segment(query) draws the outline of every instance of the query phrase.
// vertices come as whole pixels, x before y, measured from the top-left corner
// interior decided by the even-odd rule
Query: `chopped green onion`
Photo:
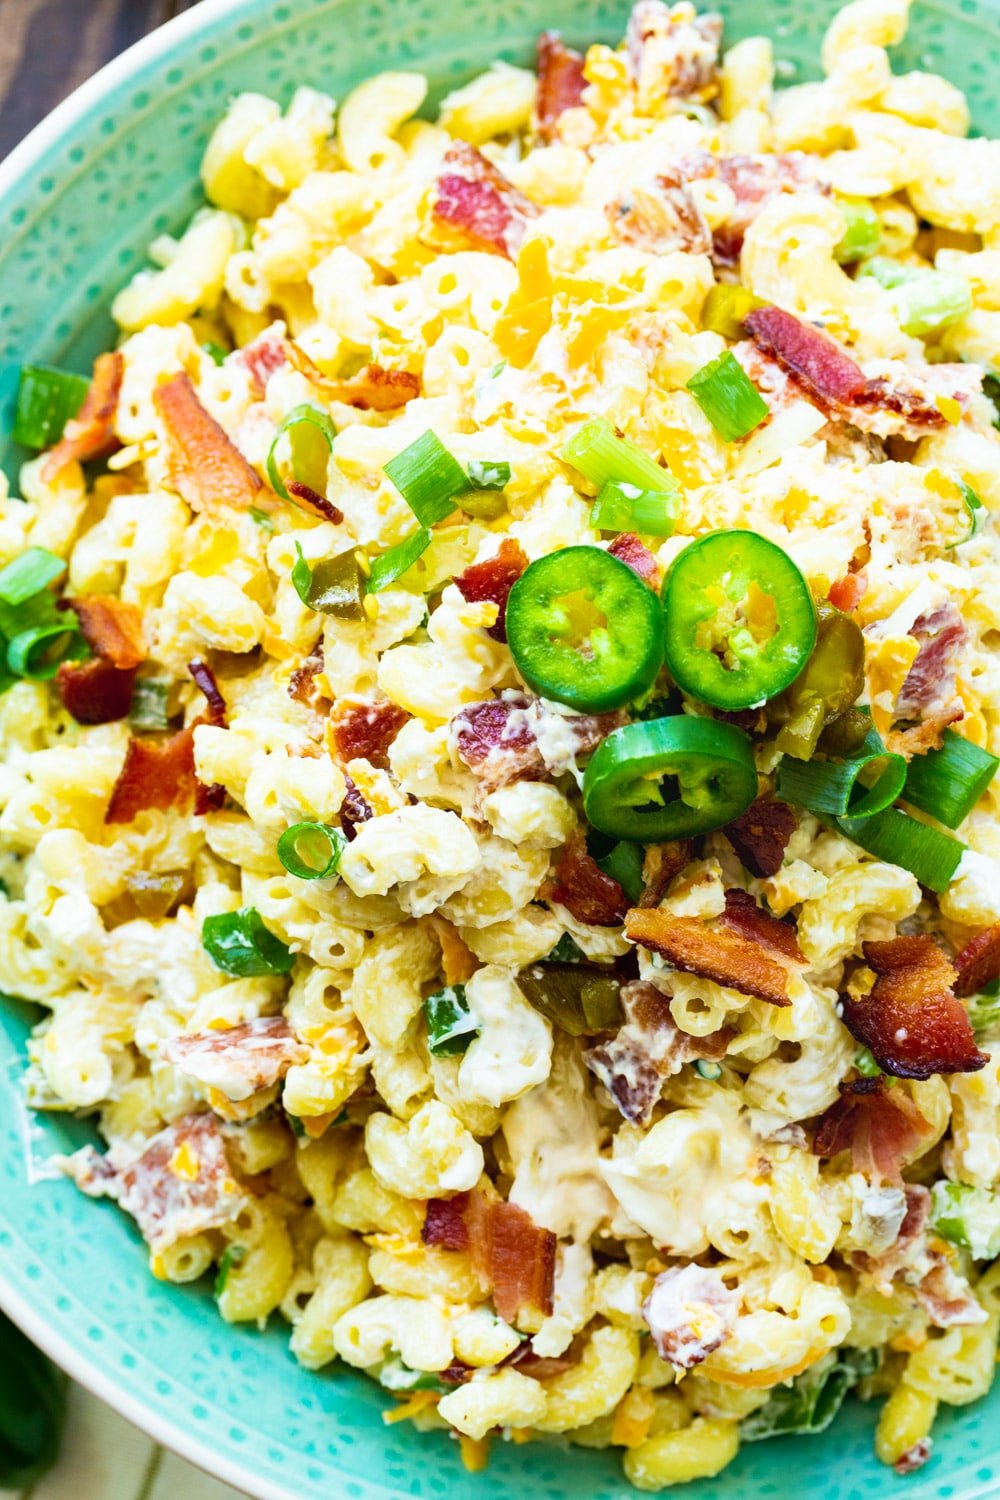
[[[546,957],[547,961],[566,963],[585,963],[589,962],[583,951],[569,933],[564,933],[555,946]]]
[[[768,406],[732,352],[727,350],[705,365],[687,381],[687,387],[715,429],[725,441],[735,441],[748,435],[770,414]]]
[[[973,306],[971,294],[967,280],[957,273],[903,265],[880,255],[866,261],[859,274],[872,277],[888,290],[895,292],[894,307],[903,332],[922,337],[968,314]]]
[[[268,513],[255,506],[250,506],[248,513],[255,524],[263,531],[269,533],[274,533],[276,529],[274,520]]]
[[[480,1031],[467,1005],[464,985],[458,984],[445,987],[426,998],[423,1006],[428,1032],[428,1048],[434,1056],[448,1056],[463,1053]]]
[[[696,1059],[694,1063],[695,1072],[703,1079],[709,1081],[717,1081],[722,1075],[721,1065],[717,1062],[704,1059]]]
[[[168,701],[170,683],[165,679],[139,678],[134,683],[132,701],[128,721],[131,728],[152,731],[165,731],[169,728]]]
[[[868,259],[858,273],[859,277],[875,279],[884,289],[893,290],[927,273],[929,268],[906,265],[885,256],[875,256]]]
[[[834,249],[835,259],[841,264],[853,264],[872,255],[878,247],[881,236],[881,227],[878,215],[870,203],[864,199],[851,197],[837,197],[836,205],[845,223],[845,233]]]
[[[75,631],[76,617],[71,614],[63,614],[50,623],[29,628],[14,635],[7,646],[6,661],[7,669],[16,677],[37,681],[47,681],[53,679],[62,661],[79,658],[88,652],[80,634]]]
[[[628,440],[617,436],[607,419],[597,418],[584,424],[563,448],[560,456],[599,490],[610,480],[633,485],[639,489],[677,493],[677,484],[672,475],[647,452]]]
[[[370,573],[365,586],[368,594],[377,593],[389,586],[409,570],[427,549],[431,541],[431,532],[426,528],[414,533],[404,541],[390,548],[372,563]]]
[[[458,497],[469,489],[470,481],[463,468],[432,431],[428,430],[384,466],[384,471],[406,501],[422,528],[428,528],[455,511]]]
[[[609,480],[603,485],[591,511],[591,525],[597,529],[618,532],[630,531],[665,537],[672,534],[679,508],[677,497],[665,491],[645,489],[620,481]]]
[[[741,1440],[752,1442],[793,1434],[813,1434],[823,1432],[832,1423],[849,1391],[877,1368],[879,1357],[876,1351],[842,1348],[818,1360],[793,1380],[774,1387],[764,1405],[752,1412],[740,1422]]]
[[[66,564],[61,558],[47,549],[40,547],[31,547],[0,569],[0,600],[11,606],[17,606],[39,592],[66,571]]]
[[[979,993],[971,997],[966,1004],[970,1022],[977,1035],[993,1029],[1000,1020],[1000,980],[994,980],[985,985]]]
[[[625,841],[616,843],[607,855],[596,860],[598,867],[620,885],[631,905],[637,905],[643,890],[643,847],[639,844]]]
[[[859,819],[843,818],[838,820],[841,828],[855,843],[877,858],[910,871],[921,884],[938,893],[947,890],[967,846],[895,808],[888,808],[872,817]]]
[[[302,821],[288,828],[278,839],[276,850],[279,860],[288,872],[300,879],[313,880],[328,878],[337,872],[341,856],[347,842],[345,836],[337,829],[316,821]]]
[[[871,729],[859,756],[841,761],[801,761],[786,757],[779,766],[777,789],[779,797],[816,813],[847,815],[854,819],[869,817],[892,805],[901,794],[907,775],[907,763],[902,755],[887,752],[876,732]],[[868,777],[877,771],[875,779],[869,783]],[[864,772],[866,780],[859,780]]]
[[[435,1374],[411,1369],[396,1355],[384,1361],[379,1371],[378,1382],[383,1388],[394,1392],[428,1390],[440,1393],[445,1393],[455,1388],[444,1383]]]
[[[982,501],[973,489],[963,480],[958,481],[968,519],[968,525],[965,534],[948,545],[949,549],[972,539],[978,535],[984,525],[987,513]]]
[[[28,448],[39,449],[48,448],[60,439],[68,420],[77,415],[89,388],[89,381],[84,377],[44,365],[22,367],[13,432],[14,441]]]
[[[1000,1252],[1000,1196],[996,1192],[963,1183],[939,1180],[932,1187],[930,1225],[943,1239],[968,1249],[975,1260],[994,1260]]]
[[[292,569],[291,580],[301,601],[312,610],[332,615],[342,619],[360,620],[364,618],[362,574],[353,550],[319,562],[311,568],[307,563],[300,544],[296,542],[297,559]]]
[[[230,1244],[225,1250],[218,1264],[218,1269],[213,1288],[213,1293],[216,1299],[221,1296],[227,1284],[231,1270],[234,1266],[238,1265],[246,1258],[248,1251],[246,1246],[239,1244]]]
[[[991,782],[1000,764],[997,757],[949,729],[944,732],[941,747],[913,757],[910,763],[901,797],[948,827],[957,828],[970,813]]]
[[[867,1047],[861,1047],[856,1052],[854,1058],[854,1068],[864,1077],[875,1077],[882,1074],[882,1070],[871,1052]]]
[[[204,340],[201,345],[202,350],[211,358],[216,366],[221,366],[227,357],[229,352],[223,346],[216,342],[211,340]]]
[[[304,483],[323,496],[326,492],[329,460],[337,430],[328,414],[309,404],[302,404],[293,409],[278,426],[267,458],[267,473],[272,488],[279,497],[287,501],[292,500],[279,468],[278,447],[287,436],[293,474],[296,481]]]
[[[984,396],[993,403],[994,413],[992,421],[995,428],[1000,428],[1000,376],[991,372],[985,372],[982,385]]]
[[[236,911],[220,913],[206,918],[202,927],[202,945],[218,969],[237,977],[254,977],[289,973],[294,963],[294,957],[287,946],[266,927],[258,911],[252,907],[245,907]]]
[[[511,465],[505,461],[489,461],[471,460],[467,467],[468,480],[475,490],[501,490],[511,481]]]
[[[709,291],[702,312],[702,324],[705,329],[712,331],[733,342],[739,341],[744,337],[743,320],[753,310],[767,305],[764,301],[741,286],[726,284],[716,284]]]

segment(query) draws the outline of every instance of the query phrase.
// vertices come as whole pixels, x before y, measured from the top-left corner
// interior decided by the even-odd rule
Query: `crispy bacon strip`
[[[175,805],[182,805],[193,797],[196,785],[193,744],[193,730],[188,726],[161,743],[148,738],[130,739],[122,769],[112,791],[104,821],[108,824],[130,823],[142,811],[151,809],[166,810]]]
[[[580,1363],[582,1356],[582,1341],[575,1338],[568,1349],[558,1356],[541,1356],[534,1352],[532,1340],[524,1340],[503,1363],[517,1368],[519,1372],[528,1375],[534,1379],[543,1381],[565,1373],[574,1368]]]
[[[69,463],[76,461],[82,463],[103,456],[118,446],[114,426],[125,368],[124,357],[120,351],[99,354],[94,366],[92,381],[78,414],[67,422],[62,438],[52,449],[44,460],[40,475],[45,483],[52,483]]]
[[[497,621],[488,628],[488,634],[499,642],[506,642],[505,618],[507,601],[511,590],[528,565],[528,559],[517,540],[508,537],[504,539],[496,553],[479,563],[470,565],[463,573],[455,577],[454,581],[467,602],[489,601],[498,605]]]
[[[831,1158],[850,1150],[853,1168],[874,1179],[900,1182],[903,1163],[931,1133],[931,1127],[902,1088],[890,1090],[884,1076],[841,1082],[839,1088],[842,1097],[821,1116],[813,1138],[812,1151],[817,1156]]]
[[[792,963],[804,963],[804,957],[798,945],[795,928],[787,921],[777,919],[758,904],[752,895],[741,890],[731,889],[725,893],[725,910],[719,918],[720,924]]]
[[[453,1250],[469,1250],[474,1267],[492,1286],[494,1304],[501,1317],[513,1322],[522,1306],[528,1305],[547,1315],[552,1311],[556,1245],[556,1234],[535,1224],[525,1209],[501,1200],[489,1200],[476,1190],[446,1200],[429,1199],[422,1235],[423,1242]]]
[[[643,889],[639,902],[641,908],[657,907],[674,878],[682,871],[692,858],[692,846],[686,839],[646,847],[642,869]]]
[[[323,642],[319,641],[312,652],[292,673],[288,681],[287,690],[290,697],[307,707],[318,710],[321,704],[329,702],[321,693],[316,683],[317,676],[324,671],[325,665]]]
[[[517,780],[537,780],[566,771],[575,756],[589,754],[623,719],[621,713],[562,715],[542,701],[517,693],[507,693],[501,698],[474,703],[461,710],[450,722],[450,735],[458,757],[476,777],[484,794]],[[553,755],[545,731],[558,726],[559,751]]]
[[[725,1054],[732,1032],[724,1028],[703,1037],[695,1037],[679,1030],[671,1015],[668,997],[647,981],[634,981],[623,986],[619,997],[627,1020],[615,1036],[585,1053],[586,1066],[607,1089],[622,1116],[633,1123],[648,1125],[665,1079],[677,1073],[685,1064],[697,1059],[720,1060]]]
[[[823,404],[848,405],[858,400],[865,392],[866,380],[860,366],[823,333],[778,307],[770,305],[752,310],[744,320],[744,326],[759,347],[769,354],[803,386],[807,393]]]
[[[357,408],[381,412],[400,408],[421,394],[421,383],[419,375],[403,370],[387,369],[375,363],[368,364],[351,377],[343,378],[327,376],[296,342],[292,341],[288,346],[288,355],[293,366],[330,400],[340,402]]]
[[[986,1321],[988,1314],[975,1297],[966,1278],[956,1272],[947,1258],[940,1251],[928,1250],[931,1266],[914,1288],[916,1296],[934,1326],[944,1328],[955,1326],[977,1326]]]
[[[163,1056],[208,1089],[214,1089],[233,1102],[243,1102],[280,1081],[293,1066],[308,1061],[309,1048],[300,1042],[283,1016],[266,1016],[222,1030],[212,1030],[173,1038],[163,1049]]]
[[[168,464],[166,481],[195,512],[221,513],[228,509],[247,509],[255,503],[263,484],[258,475],[213,417],[205,410],[187,374],[182,372],[155,387],[153,394],[154,405],[163,425],[167,443]]]
[[[945,605],[916,619],[908,632],[920,643],[918,653],[903,684],[894,709],[897,718],[921,720],[917,741],[910,730],[891,731],[891,749],[901,748],[916,752],[940,746],[942,729],[964,717],[964,706],[957,691],[956,672],[961,650],[967,639],[966,626],[960,613],[949,600]]]
[[[579,840],[566,845],[555,868],[548,890],[549,899],[564,906],[576,920],[587,925],[607,927],[620,926],[628,909],[628,901],[620,884],[600,869]]]
[[[882,1070],[899,1077],[925,1079],[933,1074],[975,1071],[984,1067],[989,1058],[977,1049],[966,1009],[952,992],[956,974],[945,954],[928,934],[864,943],[865,960],[878,976],[869,995],[841,995],[843,1022],[858,1040],[869,1048]]]
[[[624,563],[640,578],[655,590],[659,589],[661,578],[660,566],[653,554],[634,533],[621,533],[608,547],[608,552]]]
[[[958,978],[953,987],[955,995],[964,998],[974,995],[988,984],[1000,977],[1000,921],[978,933],[963,947],[952,962]]]
[[[120,670],[98,656],[84,663],[69,662],[59,665],[56,675],[56,686],[64,707],[79,724],[96,725],[119,721],[127,716],[131,708],[136,669]]]
[[[782,866],[785,849],[797,826],[797,819],[789,804],[770,798],[759,797],[740,816],[722,830],[745,868],[756,878],[772,878]]]
[[[477,249],[514,259],[524,237],[528,221],[539,213],[537,206],[516,188],[474,147],[458,140],[450,146],[444,158],[444,170],[437,180],[435,200],[431,212],[431,222],[424,233],[429,242],[441,250]]]
[[[147,647],[144,634],[142,612],[135,606],[110,595],[91,595],[60,599],[58,608],[74,610],[78,618],[80,629],[88,645],[96,655],[116,668],[124,670],[137,667],[147,658]]]
[[[208,713],[195,722],[207,723],[219,728],[227,728],[227,711],[226,704],[214,674],[208,664],[199,658],[188,664],[188,672],[206,699]],[[201,816],[224,807],[226,793],[224,787],[219,783],[208,785],[197,779],[195,787],[195,814]]]
[[[343,512],[325,497],[307,485],[297,480],[289,480],[286,484],[286,488],[290,495],[333,524],[340,524],[343,520]]]
[[[566,110],[580,106],[587,83],[584,72],[584,56],[563,43],[558,32],[547,31],[540,34],[537,43],[537,65],[538,81],[534,113],[536,134],[545,143],[556,138],[558,121]]]
[[[342,698],[337,701],[329,720],[332,743],[341,762],[345,764],[356,758],[364,758],[373,765],[384,769],[388,763],[388,752],[392,742],[410,716],[399,706],[387,699],[378,701],[349,698]]]
[[[721,1270],[692,1264],[672,1267],[658,1275],[642,1307],[642,1314],[650,1330],[654,1344],[661,1358],[682,1369],[693,1369],[724,1343],[734,1329],[742,1299],[741,1293],[726,1286]]]
[[[356,825],[372,818],[373,811],[350,776],[345,774],[345,797],[340,809],[341,827],[349,843],[355,838]]]
[[[463,1251],[469,1249],[469,1230],[466,1218],[466,1210],[470,1194],[464,1193],[445,1199],[428,1199],[421,1240],[426,1244],[453,1251]]]
[[[662,909],[632,908],[625,917],[626,936],[632,941],[661,954],[677,969],[709,979],[719,984],[780,1006],[789,1005],[787,964],[766,951],[759,940],[750,939],[732,926],[712,929],[697,918],[677,917]]]

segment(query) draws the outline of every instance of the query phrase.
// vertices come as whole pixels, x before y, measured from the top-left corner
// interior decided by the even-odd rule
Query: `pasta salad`
[[[311,1370],[345,1361],[389,1392],[385,1419],[452,1434],[476,1470],[494,1441],[550,1439],[619,1450],[627,1479],[646,1491],[718,1473],[747,1442],[826,1428],[849,1392],[880,1403],[875,1452],[903,1474],[928,1460],[938,1408],[975,1401],[991,1388],[1000,1322],[1000,823],[1000,578],[994,516],[1000,505],[1000,145],[970,136],[964,96],[940,76],[892,73],[887,50],[905,35],[907,0],[852,0],[825,33],[821,81],[776,89],[772,42],[757,36],[723,49],[721,20],[686,3],[637,0],[622,46],[577,49],[545,32],[534,71],[498,63],[422,118],[427,82],[418,72],[383,72],[340,101],[303,86],[285,107],[254,93],[236,97],[207,145],[202,208],[179,237],[162,237],[112,308],[121,336],[87,379],[39,365],[22,371],[15,437],[34,452],[0,507],[0,989],[43,1006],[25,1082],[30,1107],[93,1115],[103,1140],[60,1163],[85,1193],[113,1198],[143,1232],[155,1277],[183,1283],[211,1274],[223,1319],[288,1321],[294,1355]]]

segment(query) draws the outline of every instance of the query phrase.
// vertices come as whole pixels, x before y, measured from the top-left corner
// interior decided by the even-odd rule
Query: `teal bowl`
[[[408,1496],[477,1500],[500,1495],[526,1500],[623,1500],[630,1492],[615,1456],[554,1445],[495,1444],[486,1474],[467,1474],[454,1441],[381,1422],[387,1400],[371,1382],[341,1367],[310,1375],[288,1353],[286,1328],[229,1328],[217,1316],[208,1285],[179,1288],[153,1281],[138,1232],[112,1204],[91,1202],[45,1169],[48,1157],[94,1138],[88,1124],[58,1115],[27,1117],[18,1085],[33,1008],[0,1006],[0,1058],[8,1084],[0,1093],[0,1300],[16,1321],[78,1379],[154,1437],[233,1486],[263,1500],[378,1500]],[[576,44],[621,37],[628,0],[486,0],[460,5],[441,0],[205,0],[100,73],[44,123],[0,170],[0,431],[7,432],[20,363],[41,360],[83,369],[114,336],[108,309],[113,294],[143,261],[144,247],[159,233],[179,227],[199,203],[198,164],[211,127],[233,92],[253,88],[284,100],[305,82],[342,96],[351,85],[386,67],[416,67],[430,74],[434,100],[498,57],[524,63],[541,28],[557,26]],[[931,1463],[903,1482],[872,1457],[872,1413],[856,1404],[824,1437],[751,1445],[719,1479],[689,1487],[690,1500],[790,1500],[871,1500],[892,1494],[915,1500],[1000,1496],[1000,1383],[992,1399],[942,1416]],[[996,81],[1000,74],[1000,0],[918,0],[898,65],[940,71],[967,90],[978,130],[997,133]],[[832,0],[773,0],[765,14],[726,0],[730,40],[763,29],[774,38],[789,79],[813,73]],[[13,473],[21,456],[7,443],[0,457]]]

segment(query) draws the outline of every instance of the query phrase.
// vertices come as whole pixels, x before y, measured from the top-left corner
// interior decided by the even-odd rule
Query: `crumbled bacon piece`
[[[91,1196],[110,1196],[134,1218],[145,1240],[154,1251],[163,1251],[178,1240],[226,1225],[238,1214],[245,1198],[229,1167],[224,1140],[214,1114],[190,1114],[154,1135],[139,1158],[123,1168],[89,1148],[69,1159],[65,1166],[81,1188]]]
[[[608,547],[609,554],[619,559],[654,590],[658,590],[661,579],[660,565],[650,550],[644,545],[636,534],[627,532],[619,535]]]
[[[544,702],[518,693],[507,693],[502,697],[468,705],[450,720],[450,732],[457,756],[475,775],[484,794],[518,780],[537,780],[566,771],[577,755],[589,754],[624,719],[620,713],[563,715]],[[553,740],[558,740],[558,748],[553,748]]]
[[[168,460],[166,482],[195,511],[221,512],[229,508],[245,510],[255,503],[262,484],[258,475],[213,417],[206,411],[186,373],[180,373],[154,387],[153,401],[165,432]]]
[[[950,601],[942,606],[917,618],[908,633],[919,642],[919,649],[897,699],[894,712],[897,718],[920,720],[928,732],[918,745],[908,741],[908,749],[919,750],[940,746],[942,729],[964,717],[964,707],[957,693],[956,670],[961,650],[967,639],[966,627],[959,612]],[[896,732],[896,738],[905,738],[909,731]]]
[[[269,378],[288,363],[288,346],[283,334],[283,325],[276,324],[266,329],[248,344],[238,350],[231,356],[232,362],[245,368],[251,376],[255,395],[261,400],[265,396]]]
[[[727,1287],[721,1271],[691,1263],[682,1267],[673,1267],[658,1275],[642,1307],[642,1315],[648,1326],[655,1346],[662,1359],[681,1369],[688,1370],[701,1363],[728,1338],[735,1326],[742,1298],[740,1292]]]
[[[931,1133],[931,1127],[902,1088],[890,1089],[884,1076],[877,1076],[839,1083],[841,1097],[821,1116],[814,1135],[812,1150],[818,1157],[831,1158],[850,1150],[853,1168],[873,1179],[900,1182],[903,1163]],[[900,1235],[906,1227],[905,1219]]]
[[[344,520],[342,511],[325,497],[298,480],[289,480],[285,487],[291,496],[305,505],[326,520],[336,525]]]
[[[698,975],[719,984],[780,1006],[789,1005],[787,960],[765,950],[757,934],[751,939],[735,928],[746,918],[738,917],[727,927],[712,928],[697,918],[675,916],[662,909],[632,908],[625,917],[626,936],[632,941],[661,954],[677,969]]]
[[[307,707],[318,710],[321,704],[328,702],[317,685],[316,678],[325,670],[324,647],[320,641],[308,657],[304,659],[301,665],[292,672],[288,682],[287,690],[290,697]]]
[[[834,582],[829,589],[828,598],[833,607],[845,613],[851,613],[856,610],[867,589],[868,580],[865,572],[850,572],[842,578]]]
[[[556,138],[558,121],[566,110],[580,106],[587,83],[584,72],[584,58],[580,53],[566,46],[556,31],[545,31],[539,37],[537,43],[537,67],[538,79],[534,115],[536,135],[543,141],[548,142]]]
[[[640,908],[657,907],[674,878],[682,871],[692,858],[692,846],[686,839],[646,847],[642,868],[643,888],[639,903]]]
[[[475,148],[461,141],[455,141],[444,156],[444,169],[437,181],[430,225],[425,229],[425,238],[436,248],[445,250],[474,249],[499,254],[513,260],[524,237],[528,221],[539,213],[539,209]]]
[[[720,925],[765,948],[792,963],[804,963],[804,958],[798,944],[795,928],[787,921],[776,918],[759,905],[752,895],[741,890],[731,889],[725,893],[725,909],[719,918]]]
[[[375,767],[384,768],[388,765],[388,751],[397,734],[410,717],[406,711],[388,699],[372,700],[345,697],[337,701],[329,720],[330,735],[339,760],[345,764],[356,758],[365,758]]]
[[[605,212],[613,233],[621,243],[657,255],[679,250],[691,254],[705,254],[711,250],[713,242],[711,231],[679,168],[666,168],[651,181],[623,189],[605,205]]]
[[[498,615],[494,624],[488,628],[488,634],[499,642],[506,642],[505,618],[507,601],[511,590],[528,565],[528,558],[518,542],[512,538],[505,538],[496,553],[479,563],[471,565],[453,580],[468,603],[488,601],[498,605]]]
[[[556,866],[548,889],[549,899],[564,906],[576,920],[587,925],[607,927],[620,926],[628,908],[628,901],[620,884],[600,869],[579,840],[566,845]]]
[[[124,670],[137,667],[145,660],[147,653],[141,610],[110,595],[89,595],[59,600],[59,608],[71,610],[77,615],[81,633],[94,654],[117,668]]]
[[[503,1363],[517,1368],[519,1372],[541,1381],[550,1379],[574,1369],[581,1362],[582,1352],[581,1340],[574,1340],[565,1352],[557,1356],[541,1356],[534,1352],[532,1340],[524,1340]]]
[[[347,840],[353,841],[357,824],[364,822],[372,818],[373,811],[350,776],[345,774],[345,796],[340,810],[341,826]]]
[[[989,1058],[977,1049],[966,1009],[952,992],[956,974],[945,954],[929,935],[923,934],[864,944],[864,957],[877,976],[870,994],[858,996],[848,993],[841,996],[844,1023],[855,1037],[870,1050],[883,1071],[901,1077],[925,1079],[935,1073],[969,1072],[983,1068]]]
[[[622,987],[619,997],[627,1020],[614,1037],[584,1053],[587,1067],[607,1089],[622,1116],[633,1123],[648,1125],[665,1079],[679,1072],[683,1065],[697,1059],[718,1060],[724,1056],[732,1033],[724,1028],[699,1038],[682,1032],[673,1020],[667,996],[647,981],[634,981]]]
[[[932,1249],[927,1252],[932,1265],[914,1288],[916,1296],[934,1326],[944,1328],[955,1326],[978,1326],[987,1320],[987,1313],[974,1296],[966,1278],[958,1274],[942,1252]]]
[[[84,662],[64,662],[57,668],[56,684],[63,706],[79,724],[96,725],[119,721],[130,713],[137,668],[123,670],[98,657]]]
[[[1000,921],[978,933],[963,947],[953,960],[953,966],[958,977],[953,987],[955,995],[964,998],[974,995],[988,984],[1000,977]]]
[[[283,1079],[291,1067],[309,1060],[309,1048],[300,1042],[283,1016],[257,1017],[223,1030],[212,1030],[176,1037],[163,1047],[163,1056],[205,1087],[216,1090],[232,1102],[242,1102]]]
[[[488,1199],[475,1190],[446,1200],[429,1199],[422,1234],[423,1242],[453,1250],[469,1250],[475,1269],[491,1284],[496,1311],[505,1319],[513,1322],[522,1306],[528,1305],[547,1315],[552,1312],[556,1245],[555,1233],[537,1226],[526,1211],[509,1202]]]
[[[475,1372],[475,1367],[470,1366],[461,1361],[456,1359],[448,1367],[436,1373],[436,1378],[444,1384],[456,1386],[467,1382]]]
[[[43,462],[41,476],[45,483],[52,483],[69,463],[89,461],[104,456],[118,446],[114,426],[125,368],[124,357],[120,351],[99,354],[94,366],[92,381],[78,414],[67,422],[62,438],[52,449]]]
[[[288,347],[289,357],[294,367],[331,401],[336,401],[358,408],[380,412],[398,409],[421,394],[421,381],[418,375],[408,371],[385,368],[373,363],[366,365],[352,376],[344,378],[327,376],[294,340]]]
[[[766,154],[758,157],[743,155],[716,155],[703,151],[686,156],[677,167],[682,179],[687,182],[717,177],[734,194],[735,206],[727,221],[716,229],[712,238],[713,257],[717,265],[733,267],[739,262],[745,234],[766,203],[782,193],[825,192],[829,190],[819,177],[820,163],[818,159],[799,152]]]
[[[130,823],[142,811],[153,809],[164,810],[185,804],[193,797],[196,786],[192,729],[188,726],[161,743],[147,738],[129,740],[123,767],[112,791],[104,821],[108,824]]]
[[[214,674],[208,664],[197,658],[188,664],[189,673],[206,699],[208,714],[197,719],[196,723],[207,723],[219,728],[227,727],[227,714],[226,705]],[[221,809],[225,802],[225,788],[220,784],[206,784],[196,779],[195,792],[195,813],[200,816]]]
[[[633,5],[626,32],[626,52],[629,70],[636,87],[638,109],[646,113],[666,97],[685,97],[706,101],[718,93],[718,64],[722,27],[721,16],[711,13],[687,17],[679,8],[671,9],[661,0],[640,0]]]
[[[724,828],[723,832],[746,869],[757,878],[772,878],[782,866],[785,849],[797,826],[797,819],[789,804],[770,798],[759,797],[736,819]]]
[[[760,347],[796,378],[808,394],[824,405],[848,406],[859,399],[866,389],[866,379],[860,367],[824,333],[777,307],[770,305],[751,310],[744,319],[744,327]]]
[[[927,1463],[932,1453],[933,1440],[930,1436],[920,1439],[902,1454],[893,1465],[894,1472],[899,1476],[904,1477],[917,1471]]]

